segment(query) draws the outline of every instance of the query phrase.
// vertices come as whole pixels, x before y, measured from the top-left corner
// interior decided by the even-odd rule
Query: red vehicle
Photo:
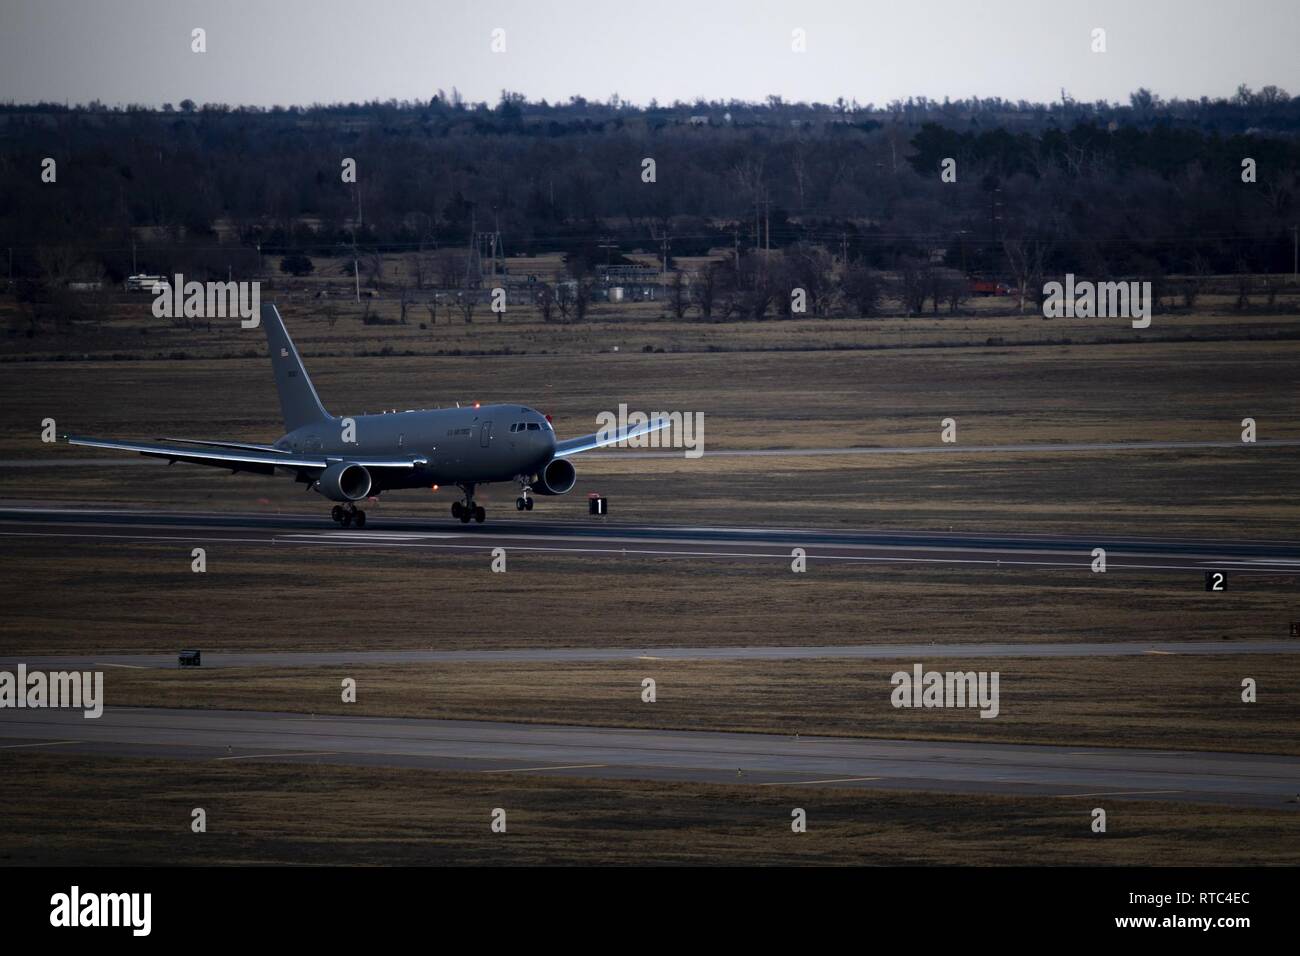
[[[985,296],[1003,296],[1012,294],[1012,290],[1007,284],[992,280],[971,278],[969,288],[970,294]]]

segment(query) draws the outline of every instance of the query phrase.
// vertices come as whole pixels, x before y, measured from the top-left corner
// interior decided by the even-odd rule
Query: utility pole
[[[355,227],[352,233],[352,245],[354,268],[354,274],[355,296],[356,302],[360,303],[359,288],[359,266]]]
[[[765,262],[770,256],[770,201],[765,194],[764,199],[764,218],[765,240]]]
[[[668,269],[668,248],[671,237],[666,226],[662,235],[656,237],[654,227],[651,228],[651,238],[661,242],[662,252],[661,295],[666,295],[666,276]]]

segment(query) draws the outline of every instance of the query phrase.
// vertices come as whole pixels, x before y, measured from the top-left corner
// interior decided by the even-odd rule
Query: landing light
[[[437,492],[439,490],[439,486],[438,484],[434,484],[430,487],[433,492]]]
[[[479,402],[475,402],[473,407],[476,409],[480,409],[480,404]]]

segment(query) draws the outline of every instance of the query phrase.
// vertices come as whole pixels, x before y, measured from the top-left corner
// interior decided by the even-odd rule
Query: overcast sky
[[[413,0],[0,0],[0,100],[160,104],[183,99],[258,105],[388,99],[424,99],[455,86],[470,100],[496,101],[503,88],[553,100],[577,94],[604,100],[615,92],[635,103],[718,98],[833,101],[838,96],[878,105],[906,96],[996,96],[1037,101],[1058,100],[1063,86],[1075,100],[1122,100],[1142,85],[1166,97],[1228,96],[1243,82],[1255,89],[1272,83],[1300,95],[1300,3],[1295,0],[1095,0],[748,0],[483,0],[473,3]],[[191,53],[191,29],[206,29],[207,53]],[[1105,28],[1107,53],[1091,53],[1091,31]],[[793,30],[806,31],[806,53],[791,52]],[[491,52],[492,31],[505,30],[505,53]]]

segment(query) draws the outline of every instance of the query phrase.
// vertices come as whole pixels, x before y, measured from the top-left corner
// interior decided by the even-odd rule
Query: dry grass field
[[[1268,810],[1110,800],[1106,835],[1089,829],[1095,799],[953,796],[825,789],[728,787],[675,782],[591,781],[304,764],[97,759],[9,751],[0,758],[0,865],[345,864],[402,865],[892,865],[1294,865],[1300,862],[1300,819],[1291,806]],[[200,805],[207,811],[208,832],[190,832],[190,811]],[[507,810],[507,833],[490,833],[490,813],[496,806]],[[794,806],[807,810],[808,831],[795,835],[789,826]]]
[[[592,557],[514,552],[505,574],[493,574],[487,548],[452,553],[382,548],[341,551],[310,546],[208,545],[208,573],[192,573],[190,547],[206,543],[200,537],[174,545],[4,538],[0,554],[0,643],[11,654],[173,652],[181,646],[234,650],[435,648],[622,647],[637,650],[667,646],[1002,642],[1284,639],[1297,615],[1295,575],[1235,575],[1227,593],[1207,594],[1196,572],[1085,571],[811,563],[808,574],[791,574],[787,560],[677,559],[612,555]],[[617,595],[625,612],[613,616],[606,611],[609,595]]]
[[[1000,675],[1000,711],[994,719],[981,718],[977,709],[894,709],[890,703],[890,674],[912,667],[912,661],[831,660],[686,662],[649,659],[624,663],[454,663],[426,665],[219,670],[205,672],[113,670],[106,675],[106,695],[111,705],[211,708],[354,715],[441,718],[689,730],[747,731],[789,735],[869,737],[1245,752],[1300,755],[1300,655],[1265,655],[1244,657],[1158,656],[1076,659],[987,658],[926,660],[923,655],[916,659],[933,670],[997,670]],[[1259,701],[1248,705],[1239,699],[1244,676],[1258,681]],[[345,676],[357,680],[357,703],[342,704],[339,685]],[[655,679],[658,699],[652,705],[641,701],[642,679]]]

